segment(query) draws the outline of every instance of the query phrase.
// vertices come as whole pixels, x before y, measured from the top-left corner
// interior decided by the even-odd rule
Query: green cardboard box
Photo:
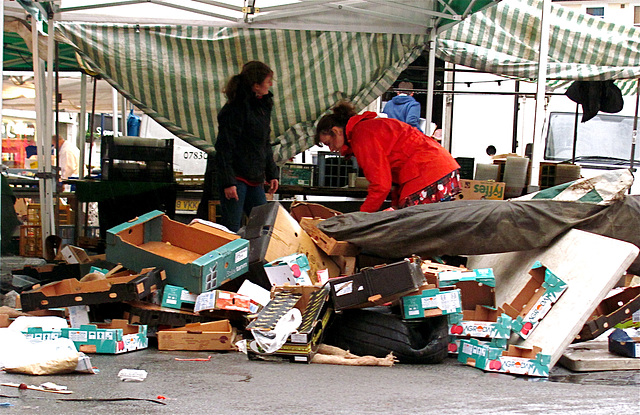
[[[462,313],[462,306],[460,290],[443,288],[442,290],[437,288],[429,288],[405,296],[400,299],[404,319],[412,319],[430,317],[441,315],[447,315],[455,313]]]
[[[480,268],[482,269],[464,270],[452,270],[442,271],[438,273],[439,285],[441,286],[451,286],[461,281],[474,281],[485,284],[491,287],[495,287],[495,276],[492,268]]]
[[[509,345],[507,350],[492,347],[488,345],[482,345],[475,339],[463,340],[459,350],[458,361],[467,365],[481,369],[485,371],[497,372],[521,375],[547,377],[549,373],[550,356],[542,353],[540,348],[535,346],[531,348],[527,348],[513,345]]]
[[[90,353],[118,354],[148,348],[147,325],[129,325],[127,320],[114,319],[110,324],[97,324],[81,325],[80,328],[63,328],[61,337],[68,338],[72,340],[79,352]]]
[[[160,211],[154,210],[133,220],[114,227],[107,231],[106,257],[109,262],[120,263],[129,269],[138,270],[152,265],[165,269],[167,277],[167,283],[182,287],[195,294],[213,290],[228,281],[244,274],[248,269],[249,242],[233,233],[225,232],[212,227],[200,224],[187,225],[171,220]]]
[[[172,285],[166,285],[163,290],[163,295],[162,299],[161,306],[170,308],[179,309],[183,307],[184,304],[190,304],[192,309],[197,299],[197,295],[190,292],[184,288]]]
[[[567,288],[567,284],[556,276],[554,273],[537,261],[529,272],[531,278],[513,300],[511,303],[504,303],[502,307],[506,313],[513,319],[512,326],[512,331],[516,332],[521,338],[526,339],[550,310]]]
[[[499,308],[478,305],[475,310],[465,310],[461,313],[452,314],[448,315],[449,327],[449,334],[457,336],[468,336],[482,338],[499,338],[508,339],[511,334],[511,329],[512,319]]]

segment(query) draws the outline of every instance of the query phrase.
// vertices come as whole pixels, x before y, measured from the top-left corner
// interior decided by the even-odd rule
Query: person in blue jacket
[[[241,72],[231,77],[225,87],[224,92],[228,100],[218,114],[219,130],[215,146],[216,154],[208,158],[202,200],[198,212],[199,217],[205,217],[206,207],[213,192],[213,176],[217,175],[221,213],[221,224],[236,233],[241,226],[243,214],[249,215],[252,208],[266,203],[265,184],[269,186],[268,192],[274,194],[278,188],[278,169],[274,161],[270,139],[271,130],[270,126],[273,103],[273,95],[269,90],[273,83],[273,71],[264,62],[252,61],[244,65]]]
[[[414,88],[412,82],[402,82],[397,86],[402,89],[397,95],[387,102],[382,112],[386,114],[389,118],[393,118],[404,122],[423,131],[420,127],[420,104],[413,96],[413,92],[409,91]]]

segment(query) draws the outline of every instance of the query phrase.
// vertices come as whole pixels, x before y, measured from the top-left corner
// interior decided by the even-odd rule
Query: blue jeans
[[[228,199],[224,196],[224,189],[220,189],[221,224],[225,226],[231,231],[236,232],[240,229],[244,212],[248,217],[253,207],[263,205],[267,203],[264,188],[263,186],[250,186],[243,182],[238,181],[237,188],[238,200]]]

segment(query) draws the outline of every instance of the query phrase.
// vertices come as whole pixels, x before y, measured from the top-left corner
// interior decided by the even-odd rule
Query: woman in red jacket
[[[316,143],[327,145],[331,151],[339,152],[344,156],[355,156],[369,183],[368,194],[360,210],[366,212],[378,211],[394,186],[392,197],[392,207],[397,208],[449,200],[459,192],[459,166],[455,159],[439,144],[432,138],[425,135],[416,128],[395,119],[387,118],[377,118],[376,112],[366,112],[357,116],[354,106],[348,102],[342,100],[332,109],[332,113],[321,118],[317,126]]]

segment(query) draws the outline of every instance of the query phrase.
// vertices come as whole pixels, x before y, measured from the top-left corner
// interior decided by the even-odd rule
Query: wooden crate
[[[300,225],[314,241],[319,248],[329,255],[350,256],[355,256],[359,253],[360,249],[358,246],[346,241],[339,241],[327,235],[318,229],[317,226],[323,219],[304,217],[300,221]]]
[[[21,225],[20,228],[19,251],[20,256],[29,257],[42,257],[42,237],[41,226],[37,225]]]

